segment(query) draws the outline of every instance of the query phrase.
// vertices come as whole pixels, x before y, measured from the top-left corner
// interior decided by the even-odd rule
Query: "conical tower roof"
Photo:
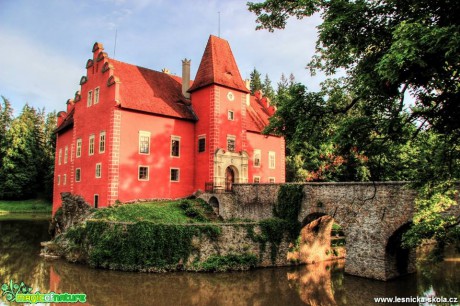
[[[228,41],[215,36],[211,35],[208,41],[193,84],[188,91],[192,92],[198,89],[209,85],[216,84],[241,91],[245,92],[249,92],[245,85],[244,81],[242,79]]]

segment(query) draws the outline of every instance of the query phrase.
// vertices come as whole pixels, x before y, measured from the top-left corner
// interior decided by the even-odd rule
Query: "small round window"
[[[234,99],[235,98],[233,93],[232,92],[228,92],[227,97],[227,98],[229,101],[233,101]]]

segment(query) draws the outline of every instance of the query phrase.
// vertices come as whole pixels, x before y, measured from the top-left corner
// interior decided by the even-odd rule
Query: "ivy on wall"
[[[78,240],[82,243],[82,247],[87,250],[88,261],[91,266],[128,271],[152,271],[175,270],[186,263],[194,248],[192,242],[193,237],[207,236],[214,241],[220,234],[220,228],[213,225],[196,225],[192,226],[183,224],[159,224],[146,221],[130,223],[99,221],[92,220],[86,223],[85,237],[84,241],[79,235]],[[76,238],[72,236],[66,238]]]
[[[301,205],[303,197],[303,185],[291,184],[281,185],[277,196],[277,201],[274,207],[273,212],[274,218],[265,219],[260,221],[258,224],[260,228],[260,234],[255,234],[254,229],[254,225],[247,225],[247,236],[256,242],[259,242],[260,251],[260,255],[262,255],[268,243],[270,244],[270,252],[272,264],[274,263],[277,257],[279,251],[279,247],[286,233],[288,234],[288,239],[293,242],[297,239],[300,233],[300,228],[301,224],[298,220],[298,216],[300,212]]]
[[[297,184],[285,184],[281,185],[278,192],[277,201],[274,207],[274,216],[281,219],[286,221],[288,223],[286,225],[290,240],[295,241],[300,233],[300,228],[301,224],[298,220],[298,216],[300,212],[302,200],[303,200],[303,185]]]

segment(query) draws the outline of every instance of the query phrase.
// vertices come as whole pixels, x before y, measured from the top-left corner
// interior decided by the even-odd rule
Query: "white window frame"
[[[93,93],[92,90],[90,90],[88,91],[87,100],[87,107],[90,107],[92,104],[93,97]]]
[[[82,139],[80,138],[78,138],[76,142],[76,157],[79,158],[81,157],[82,147]]]
[[[180,182],[180,168],[170,168],[170,182]],[[172,172],[173,170],[177,170],[177,180],[172,180],[171,175],[172,177]]]
[[[94,155],[95,147],[95,135],[93,134],[91,135],[90,135],[89,139],[89,143],[88,154],[90,155]]]
[[[61,175],[58,175],[57,180],[57,185],[60,185],[61,183]]]
[[[253,155],[253,167],[258,168],[260,168],[261,164],[261,158],[262,154],[260,149],[255,149]],[[258,164],[256,164],[256,159],[257,161],[256,157],[258,156]]]
[[[234,121],[234,111],[232,110],[228,110],[228,120],[230,121]]]
[[[275,183],[276,182],[275,177],[269,177],[268,180],[269,183]]]
[[[62,163],[62,148],[59,149],[58,158],[58,165],[61,165]]]
[[[100,89],[101,88],[97,87],[94,90],[94,104],[98,104],[99,103],[99,99]]]
[[[75,182],[81,182],[81,168],[76,168],[75,171]],[[79,175],[76,174],[79,173]]]
[[[253,176],[253,183],[259,183],[260,183],[261,177],[259,176]],[[256,178],[258,181],[256,182]]]
[[[95,168],[95,178],[101,178],[102,176],[102,163],[96,163]]]
[[[66,185],[67,177],[67,176],[65,173],[63,176],[63,185]]]
[[[276,167],[276,152],[273,151],[269,151],[268,157],[269,161],[269,169],[275,169]]]
[[[100,131],[99,138],[99,152],[100,154],[105,152],[106,142],[106,133],[107,132],[103,131],[101,133]],[[101,147],[102,145],[102,149],[101,151]]]
[[[150,143],[151,133],[147,131],[139,131],[138,140],[138,153],[144,155],[149,155],[150,153]],[[141,138],[143,137],[148,137],[148,141],[147,152],[141,152]]]
[[[181,148],[181,136],[171,135],[170,144],[170,157],[176,158],[180,158]],[[178,155],[173,155],[173,141],[178,141]]]
[[[149,166],[141,165],[139,165],[138,168],[138,176],[137,176],[139,181],[149,181]],[[143,179],[140,178],[140,169],[142,168],[146,168],[147,170],[147,174],[146,172],[147,178]]]

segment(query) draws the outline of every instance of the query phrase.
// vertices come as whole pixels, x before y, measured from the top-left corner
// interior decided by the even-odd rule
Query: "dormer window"
[[[88,91],[87,102],[87,107],[90,107],[92,104],[93,97],[93,93],[90,89],[90,91]]]

